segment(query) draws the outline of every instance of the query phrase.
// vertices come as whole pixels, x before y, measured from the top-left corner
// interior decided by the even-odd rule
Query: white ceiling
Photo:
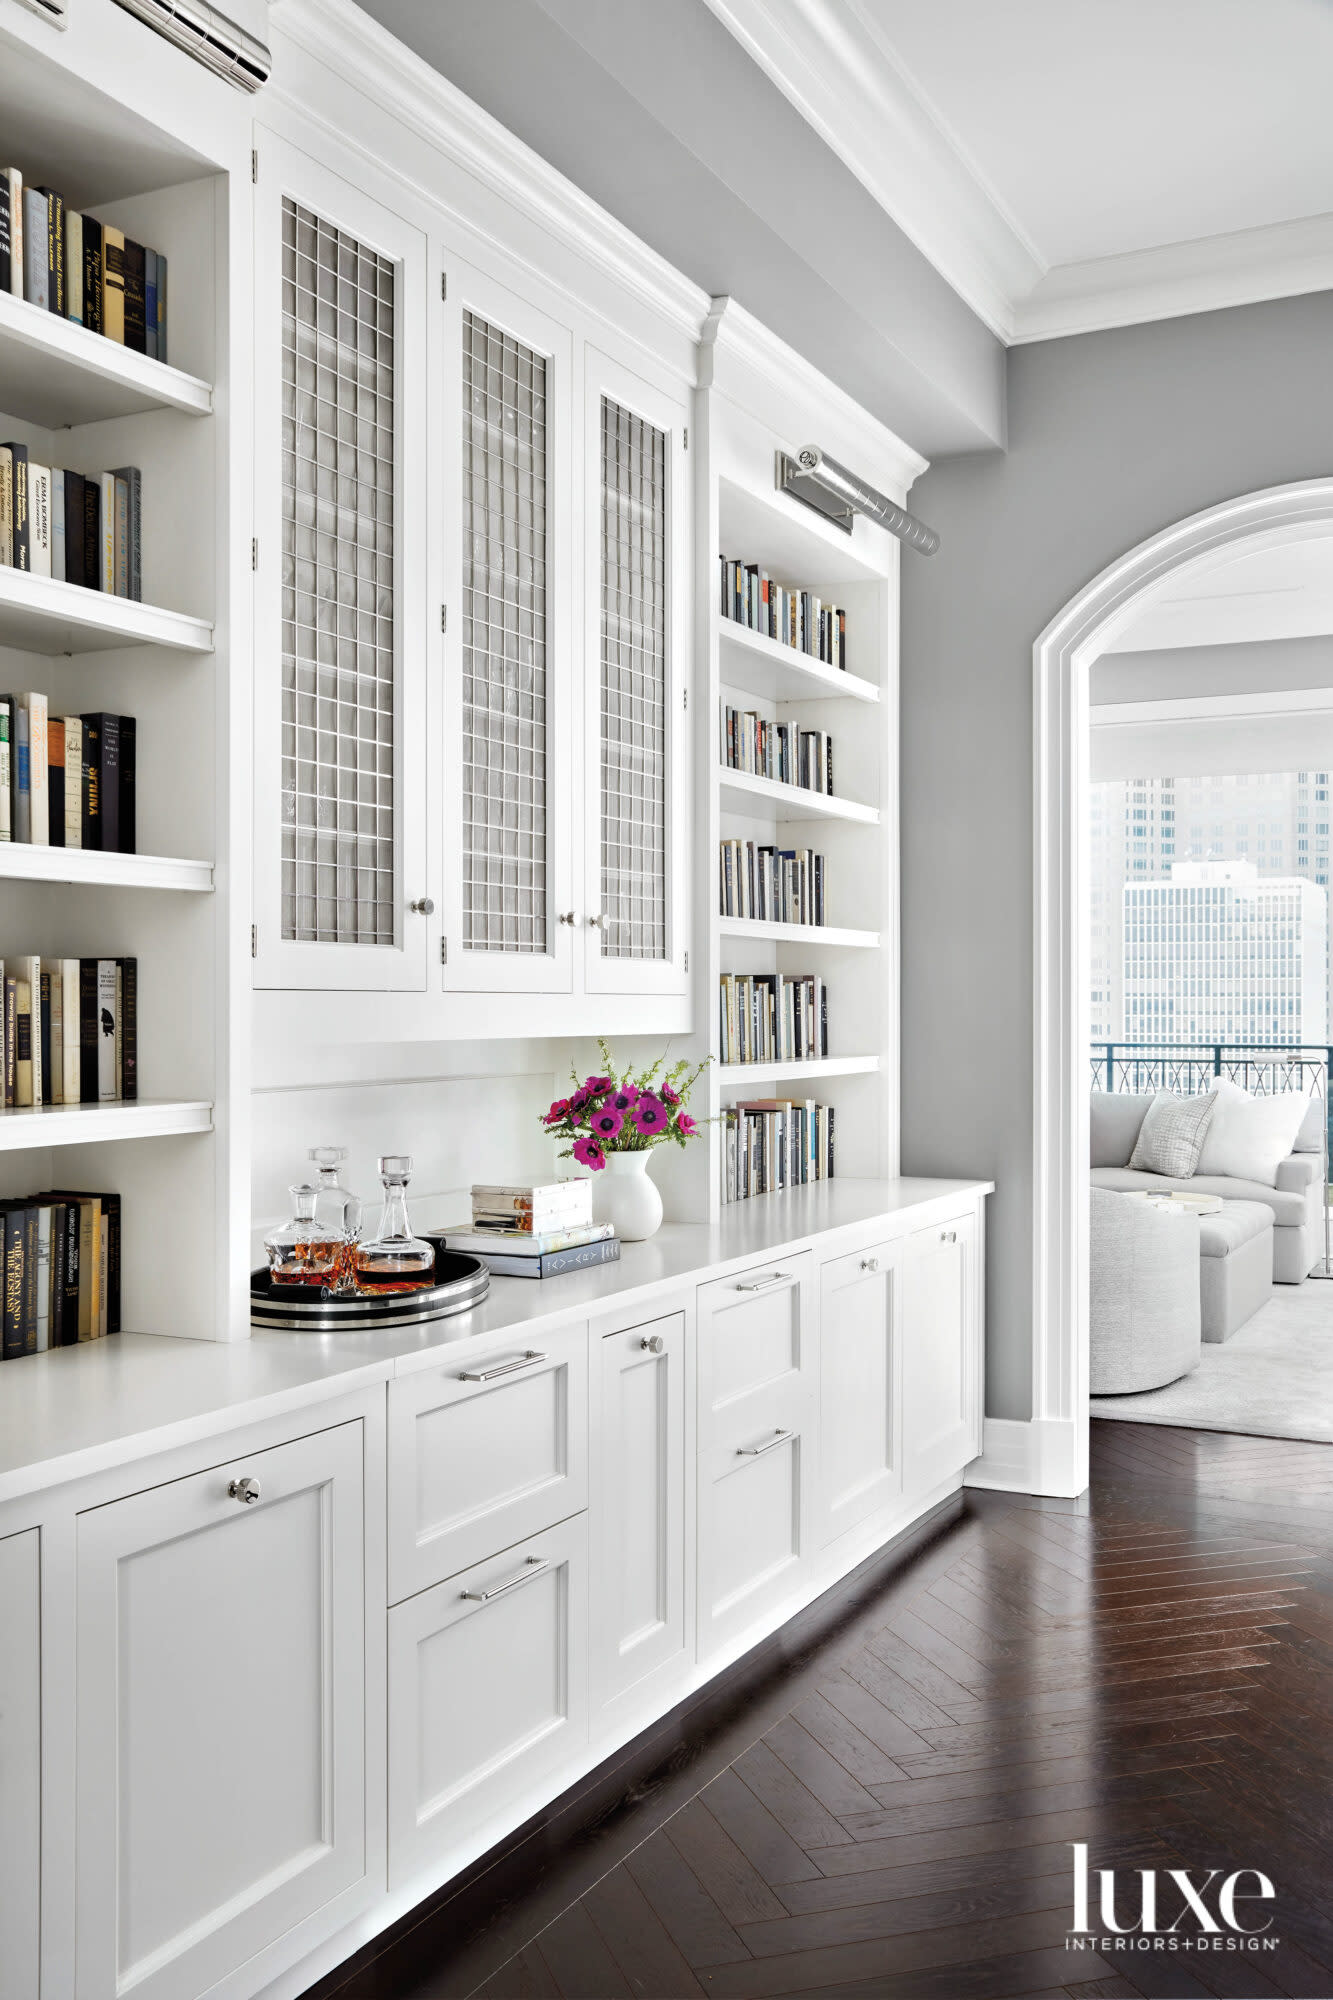
[[[1307,539],[1268,546],[1190,573],[1153,601],[1117,640],[1110,656],[1143,651],[1295,639],[1333,634],[1333,537],[1315,535]]]
[[[1333,4],[1326,0],[888,0],[707,0],[711,7],[953,285],[1008,340],[1030,339],[1333,286],[1333,154],[1328,111],[1333,75]]]

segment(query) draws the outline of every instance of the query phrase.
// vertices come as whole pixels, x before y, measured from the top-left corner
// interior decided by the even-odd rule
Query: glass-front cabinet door
[[[588,991],[612,994],[678,993],[686,991],[685,644],[688,627],[688,547],[684,463],[686,408],[589,347],[584,370],[584,693],[583,984]]]
[[[574,768],[576,696],[572,645],[572,522],[575,469],[571,443],[571,337],[569,331],[485,277],[451,258],[446,267],[443,352],[444,665],[440,729],[432,737],[442,745],[443,914],[441,983],[445,989],[518,994],[570,992],[578,914],[572,902],[571,811],[580,773]]]
[[[421,232],[301,151],[260,133],[256,195],[256,720],[255,983],[260,986],[361,990],[424,990],[433,923],[425,875],[425,603],[421,584],[425,538],[426,241]]]

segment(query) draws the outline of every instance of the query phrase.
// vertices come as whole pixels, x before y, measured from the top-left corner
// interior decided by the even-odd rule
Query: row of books
[[[819,975],[754,974],[722,973],[719,982],[720,1061],[725,1064],[817,1060],[829,1054],[827,986]]]
[[[0,1261],[3,1265],[3,1300],[0,1304],[0,1358],[5,1361],[121,1331],[121,1206],[119,1194],[54,1190],[0,1202]]]
[[[0,841],[125,853],[137,852],[137,731],[135,718],[102,712],[80,716],[51,716],[45,694],[0,695]]]
[[[742,711],[723,704],[721,753],[724,764],[729,768],[829,795],[834,793],[832,739],[826,730],[803,730],[792,722],[770,722],[754,711]]]
[[[49,1105],[134,1101],[137,1097],[137,959],[61,958],[25,955],[0,960],[3,983],[3,1102],[6,1109],[38,1108]]]
[[[751,920],[818,926],[824,925],[824,856],[808,850],[784,850],[747,840],[730,839],[720,842],[720,915]]]
[[[809,1100],[773,1099],[739,1103],[725,1109],[722,1154],[722,1201],[730,1203],[834,1177],[834,1107]]]
[[[88,214],[71,210],[57,190],[26,185],[20,168],[0,168],[0,289],[155,359],[167,360],[167,259],[162,253],[126,237],[123,231]]]
[[[142,481],[139,467],[127,466],[93,476],[34,463],[27,446],[13,441],[0,446],[0,565],[137,601],[142,598]]]
[[[719,556],[721,615],[841,670],[846,670],[846,612],[840,607],[826,605],[811,591],[781,585],[755,564]]]

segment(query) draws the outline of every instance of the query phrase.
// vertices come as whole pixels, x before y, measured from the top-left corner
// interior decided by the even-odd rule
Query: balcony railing
[[[1094,1043],[1089,1051],[1092,1089],[1118,1093],[1147,1093],[1167,1090],[1183,1095],[1205,1094],[1218,1078],[1227,1078],[1256,1096],[1296,1093],[1321,1099],[1325,1106],[1325,1128],[1329,1143],[1325,1149],[1325,1173],[1327,1182],[1329,1153],[1333,1152],[1333,1115],[1330,1110],[1329,1076],[1333,1068],[1333,1046],[1240,1044],[1117,1042]]]

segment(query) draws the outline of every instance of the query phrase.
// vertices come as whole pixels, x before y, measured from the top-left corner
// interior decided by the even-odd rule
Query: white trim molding
[[[1040,1490],[1074,1495],[1087,1484],[1089,1306],[1088,1302],[1089,1016],[1084,920],[1087,891],[1086,812],[1090,759],[1089,668],[1145,605],[1185,573],[1215,561],[1220,554],[1287,540],[1333,520],[1333,477],[1246,494],[1181,521],[1118,559],[1073,599],[1039,637],[1034,647],[1034,827],[1035,879],[1032,1409],[1035,1426],[1069,1426],[1074,1440],[1058,1481]]]
[[[1086,1434],[1080,1447],[1079,1426],[1071,1421],[1025,1421],[985,1418],[982,1455],[965,1469],[964,1486],[999,1491],[1053,1495],[1072,1495],[1081,1492],[1086,1484],[1086,1475],[1079,1481],[1080,1448],[1086,1458]]]
[[[858,0],[706,0],[713,13],[967,305],[1003,340],[1011,337],[1015,301],[1026,297],[1044,277],[1047,268],[1039,253],[967,159],[956,137],[936,116]]]

